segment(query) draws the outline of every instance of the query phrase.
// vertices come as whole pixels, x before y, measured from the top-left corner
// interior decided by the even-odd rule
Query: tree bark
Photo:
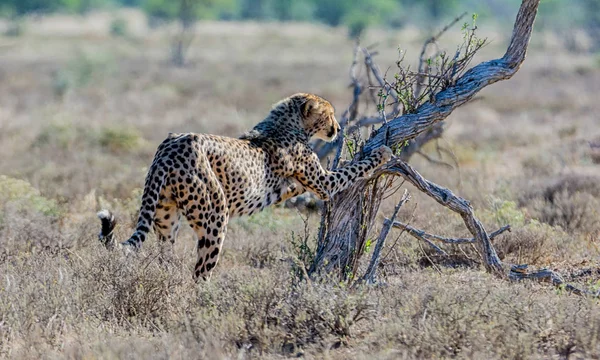
[[[382,145],[395,146],[415,138],[420,134],[428,130],[449,116],[453,110],[471,100],[480,90],[493,83],[511,78],[519,69],[525,58],[540,0],[523,0],[516,19],[510,45],[502,58],[481,63],[469,70],[452,84],[432,97],[431,101],[420,106],[415,113],[405,115],[392,119],[378,129],[364,145],[361,156],[365,156]],[[360,180],[344,191],[335,196],[325,208],[317,248],[317,252],[314,262],[308,271],[311,276],[335,272],[343,279],[347,279],[349,275],[353,276],[357,266],[357,260],[363,249],[364,243],[362,234],[369,231],[376,215],[379,204],[369,203],[375,199],[372,195],[376,188],[372,181]],[[455,197],[465,203],[457,204],[459,208],[468,210],[461,213],[469,230],[477,239],[476,243],[483,256],[486,267],[492,272],[502,272],[501,263],[489,241],[489,237],[481,223],[473,220],[471,207],[465,200]],[[444,194],[440,194],[438,201],[444,201]]]

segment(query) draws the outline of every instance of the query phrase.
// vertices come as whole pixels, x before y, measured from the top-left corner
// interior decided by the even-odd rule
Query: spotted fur
[[[146,239],[152,226],[160,241],[174,243],[179,228],[181,216],[185,217],[196,234],[197,254],[194,277],[208,280],[219,259],[229,219],[234,216],[249,215],[307,191],[314,192],[321,200],[329,200],[333,195],[349,186],[355,179],[367,176],[376,168],[388,161],[392,154],[390,148],[383,146],[376,150],[367,158],[333,171],[324,170],[308,142],[313,136],[331,142],[338,134],[340,127],[334,116],[334,109],[328,101],[315,95],[302,93],[294,95],[277,103],[264,120],[238,139],[212,135],[191,133],[171,134],[160,144],[146,178],[138,222],[134,233],[123,245],[139,248]],[[113,242],[114,217],[109,211],[104,210],[98,214],[103,224],[100,237],[106,245]]]

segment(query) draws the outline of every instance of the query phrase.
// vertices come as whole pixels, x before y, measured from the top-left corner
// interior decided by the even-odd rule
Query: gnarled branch
[[[473,238],[449,238],[427,233],[424,231],[403,223],[399,221],[394,221],[392,225],[396,228],[402,229],[406,231],[411,235],[420,239],[431,241],[438,241],[446,244],[450,244],[457,245],[455,244],[475,243],[477,239]],[[510,231],[512,226],[507,225],[489,234],[489,239],[492,240],[499,235],[506,231]],[[391,220],[386,219],[385,223],[387,223]]]
[[[425,179],[415,170],[411,166],[399,159],[394,159],[384,168],[379,172],[399,175],[419,189],[421,191],[435,200],[442,205],[461,215],[466,226],[476,240],[475,242],[480,246],[485,265],[488,270],[499,273],[504,272],[501,262],[490,242],[490,237],[479,220],[474,216],[474,212],[469,202],[462,198],[457,196],[450,190],[440,186]]]
[[[512,77],[524,61],[539,3],[539,0],[523,0],[517,17],[509,47],[504,56],[498,59],[484,62],[470,69],[438,93],[431,95],[430,101],[418,107],[414,113],[402,115],[388,121],[372,134],[356,158],[366,155],[382,145],[398,146],[430,129],[451,114],[453,110],[469,101],[486,86]],[[337,195],[330,201],[324,214],[318,241],[318,251],[310,270],[311,274],[327,272],[338,269],[342,278],[346,278],[348,269],[354,269],[357,257],[361,249],[354,245],[363,243],[360,237],[365,234],[364,228],[370,226],[374,217],[372,205],[366,213],[365,206],[373,192],[373,182],[359,181],[352,186]],[[384,172],[398,174],[410,181],[422,191],[428,192],[441,204],[461,214],[468,229],[475,238],[487,269],[495,273],[506,274],[483,226],[473,215],[473,211],[468,201],[458,197],[448,190],[438,187],[424,179],[409,166],[401,161],[396,160],[386,168]]]
[[[485,87],[502,80],[510,79],[519,69],[525,58],[540,0],[523,0],[521,7],[517,16],[510,44],[506,53],[502,58],[484,62],[470,69],[452,85],[435,95],[431,101],[421,106],[416,113],[403,115],[390,121],[379,129],[373,137],[365,144],[364,151],[367,154],[382,145],[391,144],[397,144],[415,137],[433,125],[445,119],[456,109],[470,100]]]

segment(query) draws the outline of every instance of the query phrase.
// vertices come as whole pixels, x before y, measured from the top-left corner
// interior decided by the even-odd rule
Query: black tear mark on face
[[[327,137],[330,138],[331,138],[336,134],[336,130],[334,126],[331,126],[328,133],[327,132]]]

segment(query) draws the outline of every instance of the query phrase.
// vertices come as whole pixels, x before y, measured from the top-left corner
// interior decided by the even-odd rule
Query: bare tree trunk
[[[469,101],[483,88],[498,81],[512,78],[524,61],[539,3],[539,0],[523,0],[515,24],[510,44],[506,53],[502,58],[485,62],[473,67],[451,84],[432,96],[430,101],[418,107],[414,113],[402,115],[387,122],[378,129],[363,146],[362,157],[382,145],[393,147],[404,143],[431,129],[451,114],[453,110]],[[355,276],[358,260],[364,249],[364,234],[369,232],[382,199],[373,195],[382,188],[375,183],[388,180],[376,179],[370,181],[362,180],[335,196],[327,205],[322,219],[315,260],[309,270],[310,276],[333,273],[344,279]],[[502,265],[489,241],[489,237],[482,225],[472,217],[472,210],[467,201],[456,197],[458,202],[456,207],[463,216],[465,223],[475,238],[487,269],[494,272],[503,272]],[[438,201],[444,201],[444,196],[442,192]]]

